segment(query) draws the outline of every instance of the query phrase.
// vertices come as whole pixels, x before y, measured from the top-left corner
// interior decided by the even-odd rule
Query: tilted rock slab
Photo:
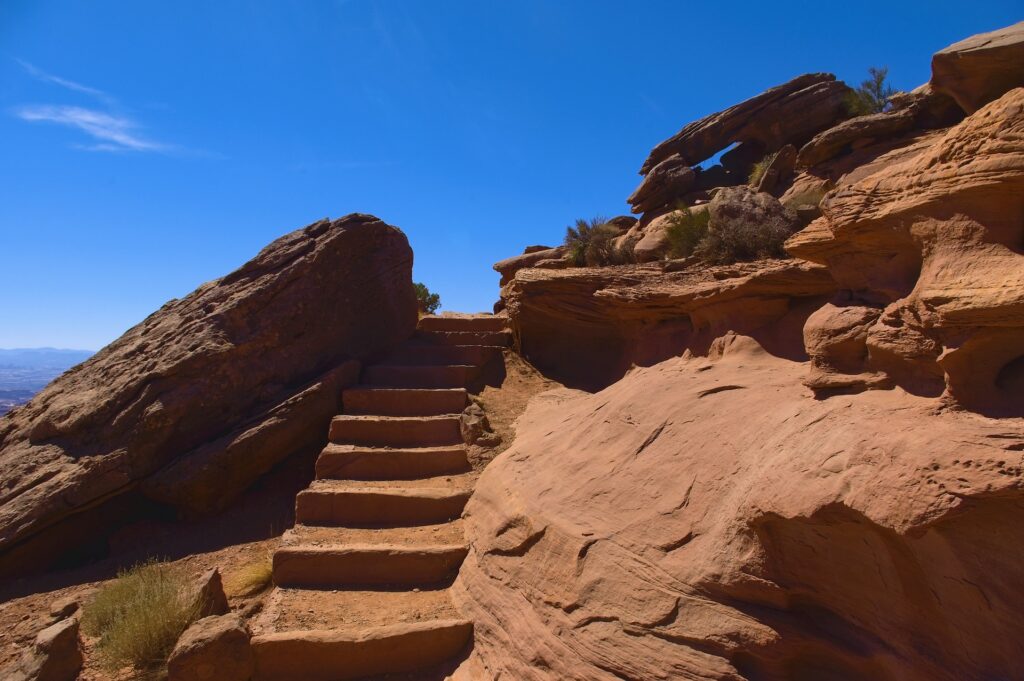
[[[1024,21],[1011,26],[987,33],[975,35],[941,50],[933,55],[931,85],[936,91],[950,95],[968,113],[973,113],[986,104],[998,98],[1011,89],[1024,86]]]
[[[831,74],[819,73],[803,75],[722,111],[686,125],[676,135],[656,145],[639,172],[645,176],[657,165],[676,153],[691,166],[702,162],[733,143],[755,142],[762,148],[761,153],[778,149],[787,143],[802,144],[821,131],[831,126],[846,116],[844,98],[851,89]]]
[[[355,214],[333,221],[323,220],[280,238],[235,272],[202,286],[183,299],[171,301],[86,362],[66,372],[25,405],[0,419],[0,572],[22,571],[46,564],[48,558],[73,549],[77,542],[99,540],[119,513],[102,513],[108,502],[134,490],[188,514],[222,508],[272,466],[297,451],[320,448],[330,417],[337,412],[341,386],[357,379],[359,359],[382,353],[413,333],[417,315],[411,279],[412,253],[404,233],[371,216]]]
[[[747,338],[728,335],[716,343],[708,357],[679,358],[633,372],[595,395],[565,390],[537,396],[518,423],[516,440],[483,473],[464,515],[471,549],[453,590],[458,608],[475,623],[475,646],[463,677],[549,681],[829,679],[911,681],[1018,678],[1024,653],[1024,478],[1024,421],[936,411],[934,401],[890,389],[816,400],[800,383],[805,365],[772,357]]]

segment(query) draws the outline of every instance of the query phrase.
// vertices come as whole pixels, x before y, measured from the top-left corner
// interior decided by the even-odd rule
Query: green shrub
[[[427,287],[421,283],[414,283],[418,305],[421,314],[434,314],[439,307],[441,303],[439,295],[435,293],[431,293]]]
[[[83,610],[82,627],[86,634],[98,637],[97,651],[102,666],[110,671],[130,666],[140,669],[156,667],[164,663],[182,632],[199,617],[203,604],[195,598],[186,574],[178,567],[152,561],[119,573],[116,579],[105,585]]]
[[[574,227],[567,227],[564,243],[569,252],[569,258],[573,265],[578,267],[589,266],[599,266],[612,264],[612,259],[616,257],[613,239],[621,234],[619,228],[608,224],[605,218],[598,217],[590,220],[577,219]]]
[[[765,258],[784,258],[789,257],[782,246],[792,232],[780,225],[766,224],[752,224],[740,222],[729,222],[723,225],[716,225],[715,229],[709,231],[696,247],[694,254],[702,260],[712,265],[730,264],[741,261],[749,261]]]
[[[670,217],[666,229],[666,237],[668,244],[668,254],[670,258],[683,258],[693,255],[699,244],[707,237],[710,214],[708,210],[693,212],[688,208],[684,208]]]
[[[778,154],[778,152],[767,154],[759,161],[754,164],[749,175],[748,180],[748,185],[755,187],[759,184],[765,173]]]
[[[870,78],[863,81],[859,87],[846,95],[845,104],[849,115],[853,117],[884,112],[888,104],[888,100],[898,92],[887,83],[888,67],[872,67],[868,69]]]

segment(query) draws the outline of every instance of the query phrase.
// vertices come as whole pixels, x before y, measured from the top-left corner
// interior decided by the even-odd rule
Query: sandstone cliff
[[[234,273],[202,286],[182,300],[173,300],[84,363],[64,374],[28,403],[0,419],[0,571],[22,572],[103,544],[103,537],[131,515],[124,504],[142,502],[168,506],[188,515],[221,509],[257,478],[293,453],[320,449],[329,418],[337,412],[341,387],[358,379],[358,360],[380,354],[412,334],[416,321],[416,305],[411,280],[412,252],[403,233],[371,216],[354,214],[334,221],[323,220],[278,239]]]
[[[1020,678],[1024,603],[1019,586],[1024,573],[1024,221],[1024,70],[1012,67],[1024,38],[1019,25],[961,42],[935,55],[932,83],[895,98],[882,114],[832,120],[816,107],[807,126],[774,127],[775,103],[836,87],[828,78],[806,76],[695,123],[654,149],[630,204],[646,213],[630,231],[655,262],[625,266],[551,269],[554,252],[502,262],[503,296],[519,348],[540,367],[594,394],[562,389],[536,398],[518,424],[516,442],[485,471],[465,513],[471,548],[456,585],[459,608],[476,622],[476,647],[457,678],[909,681]],[[771,181],[748,189],[771,193],[800,215],[803,225],[784,244],[791,257],[711,266],[695,257],[668,261],[657,233],[676,200],[707,202],[715,231],[714,201],[727,190],[702,185],[691,163],[729,142],[741,142],[714,179],[720,187],[738,184],[738,174],[758,152],[776,150]],[[763,127],[801,134],[754,134]]]

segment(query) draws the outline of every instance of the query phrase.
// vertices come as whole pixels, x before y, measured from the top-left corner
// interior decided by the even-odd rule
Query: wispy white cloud
[[[32,76],[41,81],[55,84],[72,91],[88,95],[108,104],[112,104],[116,101],[106,93],[98,89],[50,74],[30,63],[21,59],[16,59],[19,65],[28,73]]]
[[[33,105],[17,108],[14,112],[17,117],[29,122],[47,122],[65,126],[80,130],[96,140],[96,144],[78,147],[92,151],[120,151],[165,152],[170,151],[172,147],[148,138],[139,132],[139,125],[128,117],[97,110],[73,106]]]
[[[92,143],[74,144],[73,148],[85,151],[100,152],[151,152],[210,158],[225,158],[219,154],[202,150],[189,149],[155,140],[143,132],[142,126],[120,106],[116,98],[102,90],[54,75],[24,60],[16,58],[17,63],[32,77],[42,82],[54,84],[71,92],[88,96],[103,104],[100,108],[72,105],[24,105],[13,109],[14,115],[27,122],[39,122],[56,124],[78,130],[92,138]]]

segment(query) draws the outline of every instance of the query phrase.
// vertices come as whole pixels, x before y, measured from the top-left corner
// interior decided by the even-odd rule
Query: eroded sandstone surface
[[[411,281],[412,254],[404,233],[371,216],[355,214],[333,221],[323,220],[278,239],[238,270],[166,305],[86,362],[65,373],[25,405],[0,418],[0,567],[5,572],[22,572],[74,554],[79,543],[99,541],[130,514],[116,505],[131,495],[190,514],[222,509],[253,481],[293,453],[320,449],[329,418],[337,412],[340,388],[358,379],[358,360],[380,354],[412,334],[416,321],[416,303]]]
[[[1024,542],[1024,420],[992,420],[965,412],[937,412],[935,402],[900,391],[873,391],[818,400],[801,383],[803,365],[774,357],[747,337],[728,335],[718,340],[707,357],[686,356],[636,371],[595,395],[563,390],[537,398],[520,421],[514,445],[486,469],[465,514],[471,550],[457,584],[459,607],[476,621],[475,678],[556,679],[796,679],[953,680],[1016,677],[1024,651],[1018,632],[1024,622],[1024,597],[1018,587]]]

